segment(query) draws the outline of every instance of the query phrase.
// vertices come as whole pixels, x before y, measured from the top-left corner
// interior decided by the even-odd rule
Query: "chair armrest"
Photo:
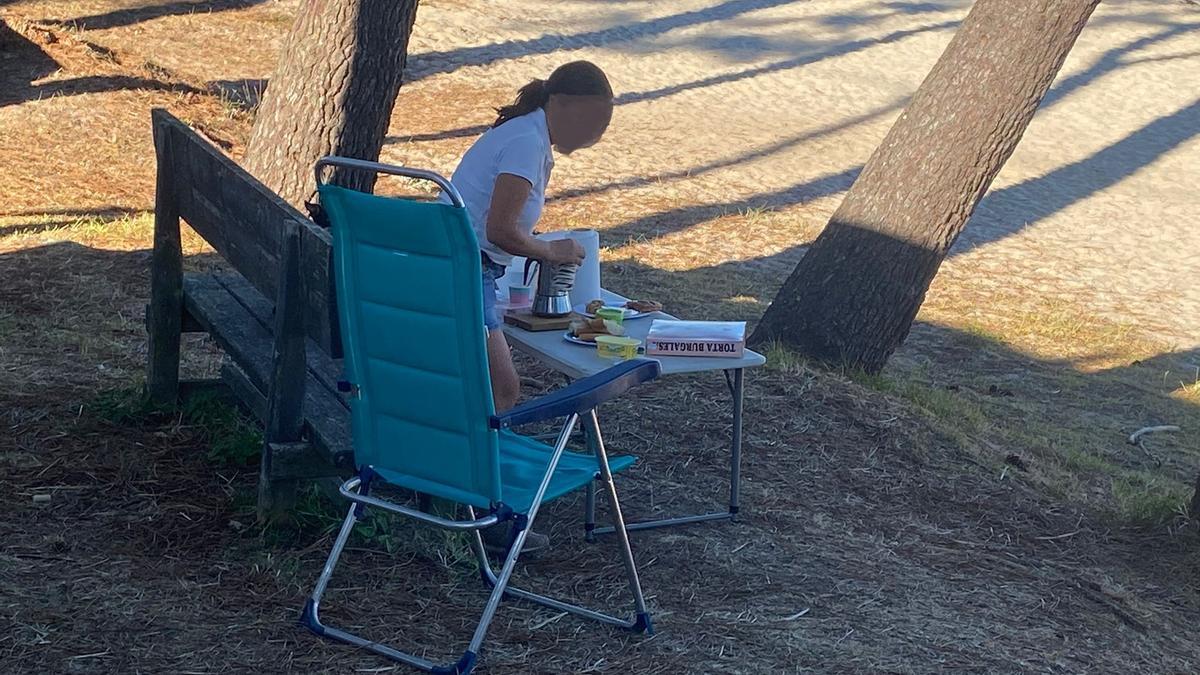
[[[490,427],[497,430],[586,412],[640,384],[656,379],[660,373],[660,364],[655,360],[639,359],[621,363],[594,375],[576,381],[566,387],[493,416],[489,420]]]

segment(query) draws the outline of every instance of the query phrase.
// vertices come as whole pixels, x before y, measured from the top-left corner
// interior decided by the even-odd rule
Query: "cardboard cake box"
[[[746,322],[702,321],[683,321],[655,319],[652,324],[646,338],[646,355],[651,356],[678,356],[740,358],[744,355]]]

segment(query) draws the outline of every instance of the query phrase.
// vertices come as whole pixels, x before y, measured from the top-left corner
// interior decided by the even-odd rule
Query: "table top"
[[[506,323],[503,329],[510,343],[519,350],[528,353],[552,368],[573,378],[585,377],[602,371],[613,365],[613,361],[600,358],[594,345],[582,345],[566,341],[563,330],[531,332]],[[740,358],[716,357],[701,357],[655,356],[645,357],[659,361],[663,375],[672,374],[758,367],[765,363],[765,357],[746,348]],[[654,319],[677,320],[672,316],[659,311],[637,319],[626,320],[624,324],[626,335],[644,340]]]

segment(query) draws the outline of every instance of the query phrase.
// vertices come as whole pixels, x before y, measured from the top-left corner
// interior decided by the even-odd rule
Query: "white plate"
[[[564,340],[575,344],[592,347],[596,346],[596,342],[588,342],[578,338],[575,336],[568,330],[563,336]],[[644,352],[644,344],[639,344],[638,348],[638,352]]]
[[[627,320],[632,319],[640,318],[647,315],[646,313],[641,313],[626,307],[618,307],[605,305],[606,308],[621,309],[624,314],[623,318]],[[586,305],[579,305],[574,308],[575,312],[588,318],[594,318],[595,314],[586,311]]]
[[[649,316],[654,312],[640,312],[623,306],[628,300],[620,296],[613,294],[609,297],[604,298],[605,301],[613,304],[606,304],[605,307],[610,307],[624,310],[624,320],[631,320]],[[593,318],[594,314],[586,311],[586,307],[587,303],[578,305],[573,308],[575,312],[589,318]]]
[[[564,340],[576,344],[585,346],[596,347],[596,342],[589,342],[575,337],[569,330],[563,334]]]

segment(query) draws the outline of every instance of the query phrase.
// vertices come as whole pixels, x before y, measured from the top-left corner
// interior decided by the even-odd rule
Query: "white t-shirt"
[[[487,223],[496,178],[502,173],[511,174],[527,180],[533,186],[519,214],[517,225],[524,232],[531,234],[543,210],[546,189],[554,162],[544,109],[539,109],[526,115],[512,119],[480,136],[465,154],[450,180],[462,196],[482,251],[496,263],[507,266],[514,256],[492,244],[487,237]],[[441,201],[449,204],[449,197],[442,194]]]

